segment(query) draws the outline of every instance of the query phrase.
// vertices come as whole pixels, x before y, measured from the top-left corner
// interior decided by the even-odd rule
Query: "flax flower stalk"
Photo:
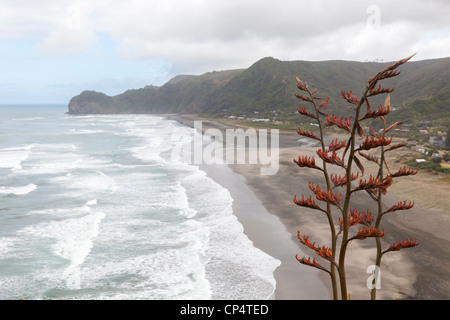
[[[308,84],[297,77],[297,87],[302,93],[295,96],[304,103],[312,104],[313,110],[309,111],[303,106],[298,109],[299,114],[317,121],[319,129],[318,133],[297,129],[299,135],[319,141],[321,146],[316,152],[318,159],[322,160],[322,166],[317,165],[315,157],[301,156],[294,160],[299,168],[319,170],[323,173],[325,188],[310,182],[308,186],[316,198],[309,196],[294,197],[294,204],[322,212],[327,216],[331,237],[331,245],[319,247],[309,241],[309,237],[298,234],[299,242],[313,250],[318,257],[330,262],[329,270],[314,259],[295,256],[299,263],[322,270],[330,274],[334,299],[338,299],[338,283],[340,290],[340,298],[344,300],[348,298],[347,281],[345,266],[345,258],[349,244],[354,240],[363,240],[375,237],[377,245],[377,263],[381,261],[381,256],[386,253],[416,246],[417,242],[411,239],[395,243],[382,252],[380,239],[386,234],[380,227],[381,217],[385,214],[400,210],[406,210],[412,207],[412,203],[402,202],[384,211],[381,199],[395,178],[416,174],[417,172],[403,167],[394,174],[385,175],[384,170],[386,163],[385,153],[404,146],[400,144],[392,145],[392,138],[386,138],[384,135],[402,123],[397,122],[387,127],[385,118],[390,112],[390,95],[395,88],[384,88],[378,83],[385,79],[394,77],[401,73],[395,69],[410,60],[411,56],[388,66],[370,78],[361,97],[356,96],[350,91],[341,93],[341,97],[352,105],[348,110],[353,110],[354,115],[350,117],[339,117],[327,114],[323,111],[329,102],[329,98],[317,97],[318,89],[310,90]],[[371,225],[375,219],[370,211],[362,213],[350,208],[350,201],[353,194],[359,191],[365,191],[377,201],[378,210],[375,226]],[[325,142],[324,129],[332,126],[342,129],[348,137],[347,140],[334,140],[326,147]],[[364,138],[363,121],[370,119],[381,119],[385,124],[383,134],[378,134],[369,128],[369,135]],[[368,161],[375,163],[379,166],[378,175],[359,180],[359,183],[351,183],[364,175],[364,165],[357,155]],[[369,97],[388,94],[384,105],[375,110],[371,108]],[[344,175],[328,174],[328,166],[336,166],[339,170],[344,171]],[[341,215],[338,220],[339,232],[337,232],[334,223],[334,211]],[[363,226],[351,235],[350,228],[359,224]],[[375,155],[376,150],[381,150],[380,158]],[[361,108],[366,105],[366,111],[363,115]],[[363,139],[361,144],[357,145],[357,139]],[[333,190],[344,189],[343,193]],[[361,174],[354,169],[359,169]],[[326,210],[321,204],[326,205]]]

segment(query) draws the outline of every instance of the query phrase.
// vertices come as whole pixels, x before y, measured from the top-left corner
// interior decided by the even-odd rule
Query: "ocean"
[[[95,115],[75,116],[66,114],[67,106],[0,106],[0,300],[19,299],[113,299],[117,300],[198,299],[270,299],[276,286],[273,274],[280,262],[254,246],[243,231],[243,227],[233,213],[233,201],[229,191],[210,178],[198,166],[186,163],[171,156],[171,150],[194,138],[194,130],[174,121],[151,115]]]

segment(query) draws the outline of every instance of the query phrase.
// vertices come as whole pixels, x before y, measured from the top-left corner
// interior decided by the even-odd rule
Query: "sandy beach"
[[[234,212],[244,227],[244,231],[259,249],[280,260],[281,264],[274,273],[278,285],[273,298],[280,300],[307,299],[332,299],[331,288],[328,273],[299,264],[295,258],[296,254],[316,257],[312,251],[298,243],[297,231],[309,236],[311,241],[321,245],[330,245],[327,218],[316,211],[296,206],[292,200],[294,196],[309,195],[308,182],[320,183],[322,176],[316,171],[297,167],[292,161],[300,155],[316,156],[316,148],[302,145],[297,134],[280,132],[279,143],[279,171],[274,175],[261,175],[260,169],[261,165],[250,164],[202,165],[202,169],[212,178],[229,190],[234,200],[233,207]],[[415,207],[410,210],[396,212],[383,217],[382,226],[387,235],[382,239],[383,249],[395,242],[413,237],[421,244],[417,247],[389,253],[383,256],[381,272],[381,289],[377,292],[378,299],[410,299],[433,300],[450,298],[450,210],[450,188],[448,183],[439,183],[439,177],[424,173],[415,176],[397,179],[384,201],[387,208],[401,201],[408,200],[415,201]],[[366,269],[375,262],[375,244],[373,238],[362,241],[355,240],[350,243],[346,260],[346,269],[348,281],[348,291],[353,299],[371,299],[366,284],[369,275]],[[221,130],[237,127],[233,124],[226,121],[202,119],[203,129],[214,128]],[[364,210],[374,202],[365,194],[355,193],[351,207]],[[194,116],[163,115],[189,126],[193,126]],[[328,266],[327,262],[316,259],[324,266]]]

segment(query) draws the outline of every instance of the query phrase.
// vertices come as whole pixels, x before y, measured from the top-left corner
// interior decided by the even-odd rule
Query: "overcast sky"
[[[15,103],[68,103],[71,97],[85,90],[96,90],[112,95],[149,85],[161,85],[177,74],[201,74],[206,72],[248,67],[259,59],[269,56],[283,60],[353,60],[357,61],[376,60],[392,61],[417,53],[415,60],[450,57],[450,0],[369,1],[358,0],[173,0],[0,0],[0,104]]]

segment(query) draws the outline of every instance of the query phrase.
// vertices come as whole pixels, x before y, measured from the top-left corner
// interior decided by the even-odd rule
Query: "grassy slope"
[[[307,82],[311,87],[318,88],[321,96],[330,97],[329,109],[331,113],[342,114],[345,110],[346,104],[340,96],[340,91],[352,91],[357,95],[362,92],[368,78],[381,70],[388,63],[365,63],[346,61],[325,61],[319,62],[297,61],[282,61],[272,58],[265,58],[258,61],[246,70],[232,70],[208,73],[199,76],[179,75],[160,87],[149,86],[136,90],[130,90],[113,97],[85,92],[73,98],[74,102],[85,103],[93,99],[98,103],[103,104],[102,112],[106,109],[117,112],[180,113],[201,113],[219,116],[228,115],[268,118],[277,114],[279,120],[286,121],[294,118],[294,113],[302,103],[293,96],[297,93],[295,77],[297,76]],[[402,74],[393,80],[389,79],[382,83],[386,86],[397,86],[391,100],[396,111],[391,114],[393,118],[402,118],[411,121],[425,119],[443,121],[449,120],[450,102],[450,58],[410,62],[401,67]]]

